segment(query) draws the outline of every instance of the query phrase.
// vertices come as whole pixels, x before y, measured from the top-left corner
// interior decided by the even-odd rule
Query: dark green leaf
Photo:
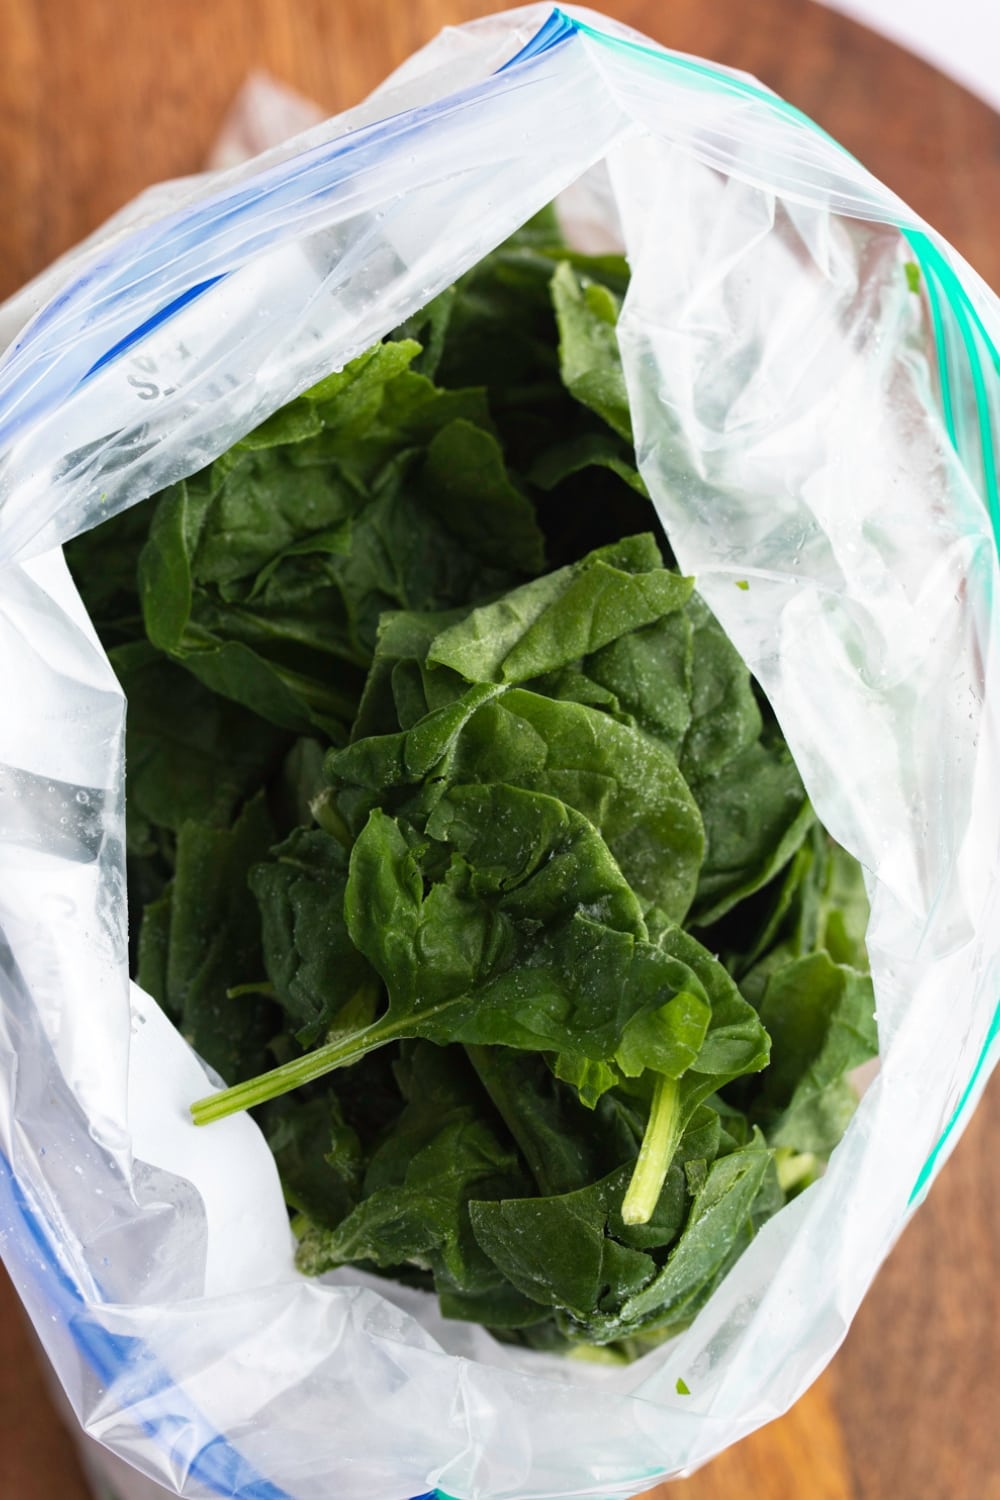
[[[868,976],[835,962],[821,950],[790,961],[770,976],[761,1006],[761,1018],[772,1037],[772,1061],[764,1077],[757,1112],[772,1144],[812,1153],[829,1151],[840,1139],[858,1100],[845,1075],[877,1053],[873,990]]]
[[[148,643],[138,642],[113,649],[110,659],[127,697],[127,760],[129,780],[129,814],[177,832],[186,820],[223,826],[232,820],[239,805],[270,776],[288,746],[288,737],[267,722],[210,691]]]
[[[753,1235],[752,1210],[772,1158],[760,1140],[713,1162],[692,1205],[683,1233],[663,1268],[649,1284],[624,1301],[620,1316],[625,1329],[657,1326],[676,1330],[689,1322]]]
[[[230,996],[229,991],[261,979],[263,966],[257,910],[246,880],[251,867],[264,856],[275,834],[261,795],[250,801],[231,829],[212,828],[192,823],[183,824],[178,835],[175,873],[170,894],[164,1004],[196,1051],[230,1083],[257,1072],[266,1061],[266,1045],[276,1030],[270,1004],[257,993]]]
[[[306,1100],[291,1096],[267,1106],[264,1123],[269,1147],[275,1156],[288,1204],[320,1226],[335,1227],[354,1207],[362,1194],[363,1154],[357,1135],[345,1121],[335,1094],[329,1093]]]
[[[707,926],[731,909],[736,903],[763,887],[785,866],[803,842],[815,820],[791,756],[783,742],[760,742],[749,747],[707,779],[695,781],[692,789],[705,824],[706,849],[692,921]]]
[[[299,1266],[313,1274],[343,1263],[365,1260],[384,1267],[411,1265],[435,1271],[446,1279],[450,1291],[474,1295],[495,1290],[501,1281],[473,1237],[468,1218],[468,1200],[476,1194],[508,1191],[522,1184],[516,1157],[478,1115],[476,1103],[461,1086],[462,1078],[436,1048],[420,1047],[412,1055],[407,1089],[409,1102],[367,1169],[362,1200],[336,1228],[325,1230],[313,1225],[302,1240],[299,1252]]]
[[[547,492],[584,470],[595,466],[609,470],[642,496],[648,499],[648,491],[633,462],[623,453],[621,443],[608,433],[594,432],[548,449],[538,456],[531,468],[530,479]]]
[[[471,681],[519,683],[570,664],[625,634],[680,608],[691,595],[692,582],[664,570],[653,537],[646,534],[592,553],[578,563],[513,590],[495,603],[472,611],[465,620],[442,632],[427,655],[430,662],[450,667]]]
[[[419,720],[405,736],[388,736],[356,743],[331,761],[334,774],[342,782],[379,790],[429,780],[425,808],[450,785],[502,783],[548,794],[581,813],[600,831],[623,874],[643,903],[657,905],[676,921],[683,918],[694,897],[704,845],[700,814],[671,754],[658,740],[599,711],[568,700],[558,701],[516,688],[503,693],[484,684]]]
[[[631,416],[617,338],[616,327],[620,304],[614,293],[601,283],[590,281],[576,273],[568,261],[558,264],[552,280],[552,294],[558,322],[560,367],[563,382],[576,399],[594,411],[621,436],[630,441],[632,436]]]
[[[509,481],[499,444],[492,435],[467,420],[459,419],[442,428],[430,441],[419,481],[427,509],[447,526],[448,530],[488,566],[504,556],[512,573],[537,573],[544,563],[543,542],[530,500]]]
[[[352,1014],[353,1026],[363,1025],[373,1017],[378,994],[377,978],[349,938],[344,918],[344,900],[348,871],[348,856],[342,845],[324,831],[299,829],[274,850],[270,859],[253,867],[249,883],[260,909],[263,957],[268,977],[299,1041],[306,1046],[323,1036],[353,1002],[362,1008]]]
[[[628,1171],[620,1170],[592,1186],[565,1195],[494,1202],[476,1201],[469,1206],[472,1229],[481,1248],[519,1292],[537,1302],[563,1311],[583,1325],[599,1316],[602,1303],[613,1289],[616,1299],[626,1297],[648,1284],[656,1273],[655,1263],[649,1255],[616,1242],[608,1232],[608,1220],[614,1204],[619,1203]]]
[[[142,911],[136,975],[137,984],[170,1013],[167,973],[171,917],[171,901],[169,887],[158,899],[147,904]],[[180,1018],[175,1014],[171,1017],[176,1021]]]
[[[467,1050],[479,1078],[525,1160],[540,1193],[544,1195],[572,1192],[603,1176],[635,1155],[641,1133],[641,1122],[629,1107],[605,1097],[597,1104],[596,1113],[583,1108],[572,1090],[557,1080],[540,1057],[505,1047],[471,1046]]]

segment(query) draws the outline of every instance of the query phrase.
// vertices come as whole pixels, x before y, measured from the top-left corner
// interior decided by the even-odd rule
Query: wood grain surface
[[[333,112],[351,105],[441,26],[486,14],[499,6],[475,0],[85,0],[0,0],[0,296],[11,292],[151,181],[197,171],[235,92],[249,70],[263,66]],[[1000,1500],[1000,1213],[994,1140],[1000,1125],[1000,1093],[994,1084],[942,1176],[882,1272],[835,1362],[793,1411],[665,1495],[674,1500]],[[928,66],[857,26],[804,0],[604,0],[604,9],[673,47],[724,61],[753,73],[810,114],[943,232],[994,286],[1000,285],[1000,117]],[[0,1500],[85,1500],[72,1449],[48,1403],[10,1288],[0,1284]]]

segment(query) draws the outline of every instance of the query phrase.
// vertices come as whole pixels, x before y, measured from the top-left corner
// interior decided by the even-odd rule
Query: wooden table
[[[198,169],[230,101],[248,70],[262,65],[333,112],[353,103],[441,26],[497,10],[486,0],[136,0],[0,0],[0,154],[4,175],[0,244],[0,296],[12,291],[146,185]],[[997,1193],[993,1133],[1000,1130],[1000,1090],[994,1085],[939,1183],[887,1264],[833,1366],[792,1412],[666,1495],[673,1500],[1000,1500],[1000,1197]],[[603,0],[604,9],[672,46],[748,69],[810,114],[946,234],[992,285],[1000,285],[1000,117],[933,69],[846,20],[805,0]],[[0,1290],[0,1500],[83,1500],[85,1492],[70,1447],[45,1397],[6,1282]]]

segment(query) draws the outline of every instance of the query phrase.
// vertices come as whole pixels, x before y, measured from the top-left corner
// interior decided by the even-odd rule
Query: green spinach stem
[[[355,1061],[385,1044],[419,1032],[422,1025],[463,1002],[465,996],[454,996],[435,1005],[425,1005],[410,1016],[397,1020],[389,1014],[367,1027],[340,1035],[327,1044],[253,1078],[196,1101],[190,1108],[195,1125],[205,1125],[273,1099]]]
[[[194,1124],[204,1125],[251,1108],[315,1080],[336,1068],[355,1061],[368,1052],[400,1035],[402,1030],[397,1026],[383,1028],[375,1025],[307,1053],[267,1072],[197,1101],[190,1107]]]
[[[258,994],[272,998],[276,998],[276,993],[273,984],[266,980],[259,980],[240,984],[226,989],[226,998],[231,999],[241,998],[246,995]]]
[[[621,1215],[626,1224],[647,1224],[655,1210],[680,1134],[680,1090],[676,1080],[660,1076],[655,1086],[650,1112],[635,1168],[622,1204]]]

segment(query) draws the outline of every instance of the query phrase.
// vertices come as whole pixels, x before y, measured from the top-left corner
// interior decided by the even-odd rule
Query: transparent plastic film
[[[790,1406],[832,1357],[889,1248],[958,1137],[997,1057],[1000,980],[1000,654],[998,650],[998,301],[954,251],[831,139],[751,78],[664,50],[590,11],[534,6],[443,33],[360,106],[248,165],[152,191],[3,310],[12,341],[0,361],[0,652],[9,705],[0,725],[0,1224],[5,1258],[80,1422],[109,1449],[180,1495],[283,1500],[403,1500],[436,1490],[462,1500],[628,1494],[695,1467]],[[768,1222],[686,1332],[628,1367],[591,1364],[501,1344],[475,1325],[443,1320],[432,1297],[351,1271],[316,1282],[299,1276],[275,1164],[249,1117],[196,1130],[188,1106],[215,1082],[153,1002],[128,982],[124,866],[123,697],[58,552],[62,542],[207,463],[277,408],[397,326],[551,199],[570,188],[594,233],[623,238],[633,275],[618,327],[641,472],[677,554],[769,696],[821,820],[866,868],[881,1065],[824,1177]]]

